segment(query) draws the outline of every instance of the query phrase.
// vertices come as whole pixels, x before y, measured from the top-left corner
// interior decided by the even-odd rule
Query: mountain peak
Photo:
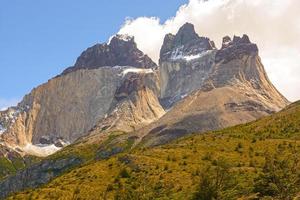
[[[222,43],[222,49],[228,47],[229,45],[232,41],[230,37],[229,36],[225,36],[224,38],[223,36]]]
[[[126,34],[116,34],[116,35],[112,37],[108,44],[109,47],[114,48],[124,48],[124,45],[126,45],[128,49],[134,48],[132,49],[137,49],[137,46],[135,42],[134,37]]]
[[[171,60],[175,61],[176,60],[181,60],[185,58],[186,57],[196,56],[205,51],[215,49],[215,45],[213,41],[212,41],[208,38],[204,37],[200,37],[195,31],[194,25],[190,23],[186,23],[181,27],[180,27],[176,35],[168,34],[165,37],[163,45],[160,52],[160,62]]]
[[[133,37],[128,35],[123,35],[117,34],[111,38],[110,43],[97,44],[89,48],[82,53],[78,58],[74,66],[68,68],[62,73],[63,75],[80,69],[96,69],[102,67],[125,66],[129,66],[139,68],[154,68],[158,66],[151,60],[151,58],[146,55],[140,50],[138,49]]]
[[[115,34],[117,35],[113,36],[109,43],[110,45],[111,41],[117,40],[127,42],[134,42],[134,37],[127,34]]]
[[[181,26],[180,29],[181,30],[185,29],[189,30],[193,30],[195,33],[194,26],[192,23],[187,22]]]
[[[241,56],[244,55],[258,55],[258,49],[257,45],[251,42],[248,35],[244,34],[243,35],[242,37],[238,36],[234,36],[232,40],[229,36],[227,36],[223,37],[221,49],[217,52],[216,57],[216,62],[221,62],[219,61],[228,62]]]
[[[195,31],[194,25],[190,23],[185,23],[179,30],[175,37],[175,41],[177,44],[178,45],[183,45],[191,41],[198,40],[200,38],[196,32]]]

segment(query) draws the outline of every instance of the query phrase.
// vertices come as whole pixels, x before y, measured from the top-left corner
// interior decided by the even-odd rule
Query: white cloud
[[[162,44],[164,36],[169,32],[174,33],[186,22],[190,22],[194,24],[198,35],[210,37],[219,47],[223,36],[227,35],[231,36],[236,35],[248,34],[251,40],[258,44],[263,62],[268,73],[269,77],[274,84],[286,97],[292,101],[300,99],[300,15],[300,0],[233,0],[211,0],[207,1],[199,0],[190,0],[188,4],[182,5],[178,10],[175,16],[162,24],[158,18],[152,17],[153,18],[142,17],[135,19],[127,19],[119,33],[126,33],[135,36],[138,47],[146,53],[156,61],[158,60],[160,48]]]
[[[20,99],[16,98],[9,98],[11,99],[1,98],[0,96],[0,111],[4,111],[5,110],[9,107],[17,105],[18,102],[20,102]]]

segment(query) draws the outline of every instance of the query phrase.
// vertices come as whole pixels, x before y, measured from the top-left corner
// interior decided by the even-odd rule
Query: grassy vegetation
[[[292,199],[300,194],[300,115],[300,103],[298,102],[281,112],[254,122],[218,131],[181,138],[169,144],[152,148],[137,148],[130,151],[131,141],[121,145],[126,151],[103,160],[91,159],[89,163],[72,170],[58,177],[47,184],[39,188],[22,192],[10,197],[9,199],[135,199],[197,199],[201,200],[218,199],[285,199]],[[73,149],[67,150],[76,154],[89,154],[87,149]],[[96,158],[101,148],[97,147],[96,150],[92,147],[91,151]],[[105,144],[110,146],[111,142]]]
[[[49,159],[53,160],[62,159],[68,157],[77,157],[82,159],[86,162],[89,162],[94,160],[98,158],[99,157],[99,153],[104,151],[104,150],[108,152],[113,149],[116,148],[121,148],[124,150],[128,150],[129,148],[132,144],[129,144],[130,142],[131,141],[126,141],[126,145],[125,143],[117,142],[114,139],[126,133],[122,132],[114,132],[109,135],[110,136],[104,137],[104,138],[100,144],[93,142],[89,143],[83,142],[75,142],[75,143],[68,146],[61,151],[58,152],[44,159],[49,160]]]
[[[4,157],[0,157],[0,180],[5,178],[10,175],[15,174],[18,170],[22,169],[31,164],[34,160],[34,158],[30,157],[22,158],[21,156],[14,154],[15,155],[11,155],[10,158]]]
[[[0,160],[0,177],[5,177],[7,174],[11,174],[15,172],[16,170],[12,163],[7,158],[3,157],[1,157]]]

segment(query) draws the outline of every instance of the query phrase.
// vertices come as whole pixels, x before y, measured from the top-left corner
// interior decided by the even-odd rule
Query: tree
[[[259,175],[255,180],[254,187],[254,192],[258,192],[261,197],[275,197],[279,199],[292,199],[300,190],[300,171],[299,166],[300,168],[299,158],[297,154],[290,155],[283,155],[281,159],[274,155],[265,155],[265,163],[261,173]]]
[[[195,200],[214,200],[233,199],[236,194],[236,187],[237,183],[235,180],[234,176],[230,173],[229,169],[230,169],[229,165],[222,159],[221,160],[217,160],[216,165],[207,167],[201,174],[200,177],[200,183],[197,190],[192,199]]]

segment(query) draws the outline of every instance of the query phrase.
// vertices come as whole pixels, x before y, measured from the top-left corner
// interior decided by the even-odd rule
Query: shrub
[[[122,178],[129,178],[130,176],[130,175],[126,168],[124,168],[120,171],[119,176]]]
[[[274,197],[277,199],[292,199],[295,194],[299,192],[300,184],[300,163],[298,157],[300,155],[295,155],[287,156],[283,159],[279,159],[277,155],[266,155],[265,159],[265,163],[262,171],[259,175],[255,180],[254,188],[254,192],[259,193],[261,197],[268,196]]]
[[[194,194],[192,199],[195,200],[210,200],[217,199],[215,200],[224,199],[233,199],[234,195],[235,197],[237,192],[235,189],[237,184],[235,177],[230,173],[229,169],[229,165],[225,161],[221,159],[222,160],[217,160],[217,165],[214,167],[210,166],[205,169],[200,175],[200,183],[197,190]]]

